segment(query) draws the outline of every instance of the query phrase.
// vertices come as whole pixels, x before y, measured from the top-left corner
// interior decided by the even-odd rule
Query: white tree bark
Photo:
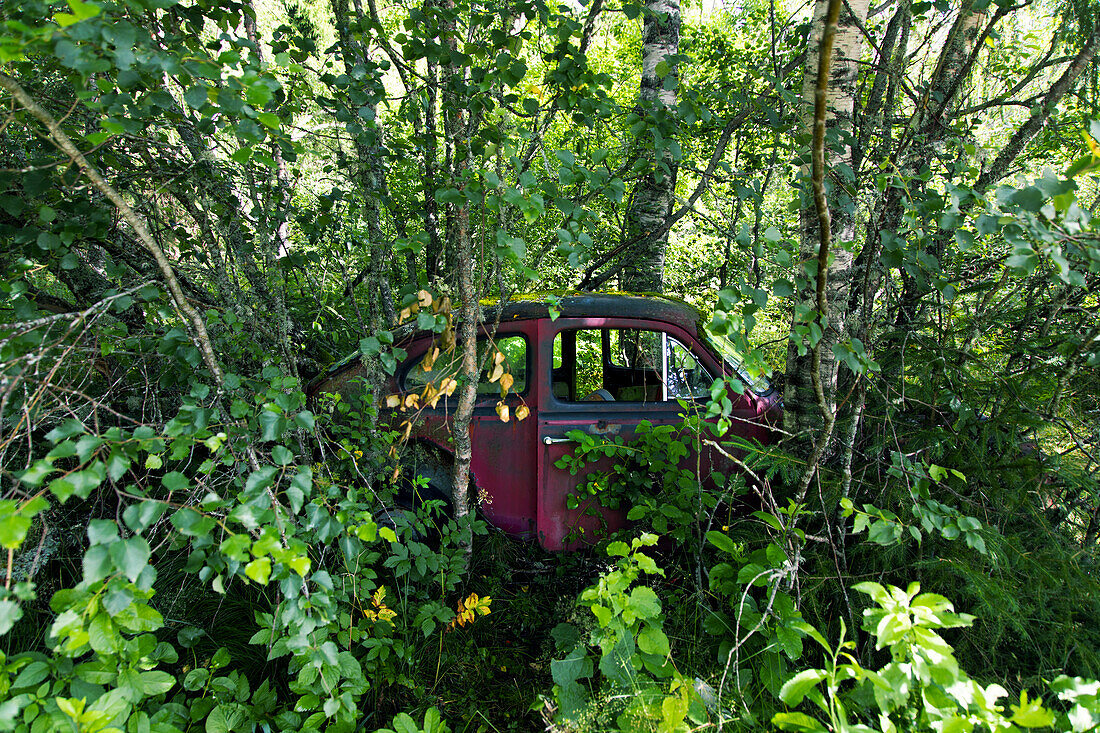
[[[619,278],[624,291],[655,292],[662,290],[665,255],[668,239],[667,231],[657,236],[649,236],[658,231],[672,212],[677,166],[662,134],[660,143],[649,146],[649,141],[638,141],[634,145],[644,148],[643,159],[648,160],[649,166],[634,188],[627,210],[624,238],[628,242],[637,242],[622,253],[626,263]],[[679,51],[681,18],[679,0],[651,0],[646,4],[644,15],[641,81],[637,111],[642,116],[652,115],[657,129],[671,130],[671,125],[665,124],[677,103],[676,86],[678,82],[676,57]],[[648,126],[643,135],[651,135]]]
[[[856,202],[852,195],[855,185],[852,167],[853,116],[857,97],[858,63],[863,52],[863,39],[860,28],[867,16],[869,0],[853,0],[842,5],[837,23],[825,94],[824,122],[829,139],[826,144],[826,182],[831,235],[824,302],[832,305],[825,314],[818,314],[817,261],[822,242],[821,220],[809,192],[809,165],[804,166],[805,185],[801,213],[800,259],[805,267],[805,280],[792,321],[792,329],[814,323],[824,327],[818,350],[821,362],[816,365],[810,343],[803,340],[801,354],[799,340],[793,337],[788,349],[787,378],[785,393],[785,429],[795,433],[815,432],[831,421],[836,411],[837,362],[831,347],[843,340],[846,332],[847,302],[851,287],[854,258],[853,243],[856,236]],[[808,133],[812,130],[822,40],[829,0],[816,0],[803,84],[803,126]],[[820,381],[821,395],[817,394],[814,387],[815,371]]]

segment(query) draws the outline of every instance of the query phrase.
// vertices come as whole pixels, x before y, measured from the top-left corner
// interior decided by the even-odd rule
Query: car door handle
[[[574,442],[572,438],[566,437],[559,437],[545,436],[542,441],[545,445],[549,445],[561,443],[567,443]]]

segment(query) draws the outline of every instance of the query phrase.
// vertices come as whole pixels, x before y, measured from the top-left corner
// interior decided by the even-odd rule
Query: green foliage
[[[641,731],[645,730],[684,731],[707,720],[706,710],[690,682],[672,665],[670,640],[663,629],[662,605],[652,587],[634,584],[644,575],[665,575],[641,548],[657,544],[656,535],[644,534],[628,543],[619,540],[606,546],[607,555],[615,559],[616,568],[601,575],[597,583],[581,593],[578,604],[589,609],[595,621],[586,637],[576,627],[563,623],[554,628],[553,637],[564,657],[551,662],[555,705],[559,720],[598,725],[603,730]],[[620,702],[624,691],[630,702]]]
[[[807,700],[819,710],[817,718],[798,712],[779,712],[771,722],[782,730],[815,731],[988,730],[997,732],[1047,727],[1060,731],[1082,731],[1094,728],[1100,720],[1100,709],[1096,705],[1097,683],[1060,675],[1049,687],[1066,705],[1063,709],[1046,707],[1040,698],[1030,699],[1026,690],[1019,693],[1019,704],[998,705],[998,700],[1009,693],[999,684],[984,685],[970,677],[959,665],[952,648],[936,630],[970,626],[975,617],[956,613],[947,598],[931,593],[922,593],[915,582],[907,590],[865,581],[855,587],[878,605],[864,610],[864,629],[876,639],[876,649],[889,649],[891,661],[877,670],[866,669],[853,655],[856,644],[846,639],[842,622],[839,643],[835,648],[813,627],[804,628],[825,652],[825,666],[799,672],[782,685],[778,698],[794,709]]]
[[[813,29],[785,7],[751,0],[734,8],[686,7],[678,67],[676,110],[635,108],[644,6],[440,3],[292,5],[204,0],[21,0],[0,9],[0,72],[21,85],[149,228],[183,293],[174,295],[154,252],[48,137],[40,120],[5,91],[0,138],[0,559],[0,730],[349,730],[391,719],[393,731],[447,730],[434,706],[468,726],[525,726],[530,694],[555,686],[558,719],[580,727],[632,730],[767,726],[777,699],[809,705],[775,720],[787,726],[919,729],[1049,727],[1080,732],[1096,727],[1100,663],[1097,460],[1097,141],[1095,79],[1062,98],[1038,102],[1089,34],[1096,9],[1076,1],[1063,33],[1025,5],[1001,5],[944,101],[936,36],[961,9],[919,2],[869,18],[862,31],[877,44],[861,66],[855,128],[831,130],[832,143],[852,143],[851,169],[831,172],[848,190],[855,225],[833,254],[858,253],[859,268],[832,280],[869,289],[837,299],[828,329],[799,297],[817,274],[793,171],[805,155],[798,60]],[[538,647],[545,631],[574,611],[555,605],[590,573],[584,559],[544,558],[449,516],[440,502],[400,503],[416,476],[394,485],[394,434],[377,420],[370,384],[321,405],[306,397],[307,378],[355,347],[381,377],[397,369],[400,312],[427,292],[453,298],[457,271],[474,273],[479,294],[505,296],[532,283],[564,288],[627,259],[621,223],[652,153],[676,169],[676,200],[688,203],[667,251],[665,283],[707,308],[710,332],[728,341],[744,378],[716,382],[706,406],[684,405],[684,425],[642,426],[632,441],[573,433],[579,448],[557,466],[582,479],[572,506],[591,498],[668,539],[660,571],[640,539],[608,544],[614,566],[580,596],[585,618],[554,633],[559,655]],[[806,456],[731,440],[737,394],[776,364],[825,342],[837,364],[838,429],[812,486],[796,496]],[[845,635],[861,608],[847,593],[852,576],[935,587],[984,619],[958,638],[936,630],[961,619],[939,597],[862,585],[875,601],[863,627],[892,661],[870,672],[873,651]],[[486,592],[497,601],[482,628],[450,630],[456,601]],[[508,558],[471,572],[461,538],[472,534]],[[1050,679],[1053,700],[996,710],[997,699]],[[711,451],[730,453],[746,473],[712,473]],[[479,696],[508,701],[492,720],[473,719]],[[210,335],[205,344],[181,305],[194,306]],[[459,234],[469,238],[476,261],[456,261]],[[787,413],[821,409],[792,391]],[[446,331],[441,314],[419,313],[418,325]],[[997,679],[974,682],[961,669],[990,669]],[[484,685],[507,665],[514,684]],[[1018,142],[1014,130],[1035,121],[1035,136]],[[495,633],[523,641],[507,649]]]
[[[406,713],[400,713],[394,717],[391,729],[378,729],[377,733],[450,733],[451,729],[442,721],[439,711],[434,707],[430,707],[424,716],[423,725],[418,725],[415,720]]]

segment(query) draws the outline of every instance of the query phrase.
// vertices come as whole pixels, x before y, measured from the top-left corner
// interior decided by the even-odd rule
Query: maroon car
[[[745,382],[744,394],[732,394],[735,434],[768,443],[781,408],[779,394],[762,378],[750,378],[725,340],[702,333],[700,315],[689,305],[662,297],[600,294],[564,296],[556,302],[554,319],[546,301],[524,300],[507,304],[500,313],[499,324],[490,339],[492,317],[480,331],[479,356],[490,350],[478,387],[478,397],[470,427],[473,447],[472,471],[484,516],[494,525],[515,537],[536,538],[548,550],[565,549],[577,528],[591,537],[601,522],[581,509],[567,509],[566,499],[583,479],[553,465],[572,447],[568,432],[579,429],[595,434],[630,437],[642,420],[655,425],[678,423],[683,410],[678,401],[706,403],[714,379],[732,376]],[[443,393],[434,405],[417,403],[409,440],[411,470],[427,478],[433,491],[449,497],[451,453],[450,421],[458,396],[444,394],[458,372],[458,350],[424,360],[438,348],[438,334],[416,330],[398,338],[397,345],[408,353],[382,390],[390,397]],[[351,390],[363,368],[357,359],[336,366],[311,386],[310,393]],[[624,514],[604,512],[604,519],[612,530],[624,524]],[[501,375],[511,386],[501,398]]]

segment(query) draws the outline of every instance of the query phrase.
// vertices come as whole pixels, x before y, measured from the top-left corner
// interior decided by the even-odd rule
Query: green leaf
[[[260,413],[258,417],[261,429],[261,440],[266,441],[271,441],[279,438],[286,428],[286,421],[284,417],[271,409],[275,407],[269,403]]]
[[[245,573],[249,578],[262,585],[266,585],[270,576],[271,570],[271,560],[267,557],[261,557],[247,564],[245,568]]]
[[[262,112],[257,115],[257,119],[265,126],[270,129],[278,129],[280,125],[280,119],[277,114]]]
[[[788,705],[793,707],[800,704],[807,693],[826,677],[825,671],[818,669],[809,669],[801,671],[783,685],[779,694],[780,699]]]
[[[0,636],[6,634],[14,625],[18,621],[22,618],[23,612],[21,606],[13,600],[8,599],[0,600]]]
[[[737,545],[729,536],[722,532],[711,530],[706,533],[706,540],[719,549],[729,554],[736,556],[740,555]]]
[[[114,521],[101,519],[94,519],[89,522],[86,532],[91,546],[109,544],[118,539],[119,534],[117,525]]]
[[[190,536],[199,536],[207,534],[214,527],[214,521],[210,518],[203,515],[193,509],[185,507],[171,515],[170,521],[182,534]]]
[[[36,661],[31,663],[22,669],[11,685],[14,688],[24,688],[37,686],[46,679],[49,673],[49,665],[41,661]]]
[[[86,552],[82,562],[84,582],[93,583],[103,579],[113,570],[113,564],[106,546],[92,546]]]
[[[1020,692],[1020,705],[1009,705],[1013,712],[1011,720],[1015,724],[1025,728],[1036,728],[1053,726],[1055,719],[1053,712],[1044,708],[1040,698],[1029,700],[1026,690]]]
[[[141,536],[133,536],[125,540],[112,543],[109,550],[111,558],[131,582],[136,582],[143,569],[147,566],[151,553],[150,547],[147,541]]]
[[[615,556],[624,557],[629,554],[629,547],[625,542],[617,541],[609,544],[606,550],[608,556],[615,557]]]
[[[131,459],[127,456],[116,446],[111,451],[107,460],[106,465],[107,475],[114,481],[119,481],[131,465]]]
[[[294,458],[293,454],[289,449],[282,445],[277,445],[272,448],[272,460],[279,465],[287,465],[293,462]]]
[[[1042,208],[1046,198],[1041,190],[1033,186],[1029,186],[1014,192],[1009,200],[1014,204],[1029,212],[1037,212]]]
[[[220,704],[212,710],[206,720],[205,727],[205,733],[230,733],[243,729],[249,718],[246,708],[240,705],[232,704]]]
[[[68,5],[73,12],[71,14],[67,13],[58,13],[54,15],[55,21],[63,28],[70,26],[76,23],[93,17],[99,14],[101,9],[98,5],[90,2],[83,2],[80,0],[68,0]]]
[[[174,677],[167,672],[159,671],[148,671],[140,673],[140,679],[143,692],[147,696],[151,696],[161,694],[167,692],[174,687],[176,681]]]
[[[636,587],[631,591],[627,605],[635,614],[638,618],[643,620],[655,618],[659,616],[661,612],[661,604],[656,594],[651,588],[644,586]]]
[[[101,613],[95,615],[88,624],[88,642],[92,649],[99,654],[108,655],[116,653],[122,642],[122,638],[116,626],[107,614]],[[133,692],[140,694],[139,690]]]
[[[183,681],[183,686],[186,691],[196,691],[202,688],[206,683],[210,676],[209,670],[203,667],[199,667],[189,671]]]
[[[171,492],[182,491],[187,490],[190,484],[189,479],[182,472],[173,471],[164,475],[161,482],[165,489]]]
[[[771,723],[782,730],[800,731],[806,733],[826,733],[827,729],[814,719],[809,716],[802,713],[793,712],[779,713],[773,716]]]
[[[85,432],[85,427],[78,419],[68,419],[60,425],[49,432],[46,436],[47,440],[55,444],[62,440]]]
[[[420,728],[412,717],[403,712],[397,714],[394,718],[392,723],[395,733],[421,733]]]
[[[163,502],[154,500],[146,500],[139,503],[132,504],[123,511],[123,518],[127,525],[135,532],[141,533],[159,519],[164,513],[168,506]]]
[[[776,628],[777,638],[784,652],[792,661],[800,658],[803,651],[803,643],[801,634],[796,629],[786,625],[781,625]]]
[[[669,654],[670,648],[669,641],[666,634],[659,628],[653,624],[647,623],[643,628],[637,639],[638,648],[644,653],[665,656]]]

